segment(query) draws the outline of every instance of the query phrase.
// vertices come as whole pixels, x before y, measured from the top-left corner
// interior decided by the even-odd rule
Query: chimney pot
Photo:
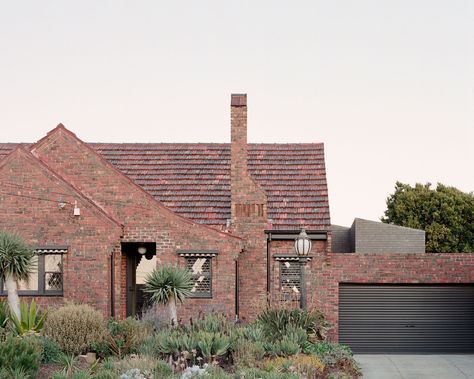
[[[231,106],[241,107],[242,106],[247,106],[247,95],[245,94],[232,94],[231,97]]]

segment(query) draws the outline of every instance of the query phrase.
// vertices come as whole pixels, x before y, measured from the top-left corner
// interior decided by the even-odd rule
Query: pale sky
[[[248,93],[249,113],[249,142],[324,142],[332,223],[350,225],[354,217],[376,220],[384,213],[386,197],[391,193],[397,180],[413,184],[417,182],[442,182],[469,192],[474,190],[474,0],[438,0],[254,1],[98,1],[0,1],[0,142],[35,142],[61,121],[84,141],[113,142],[228,142],[230,138],[230,93]]]

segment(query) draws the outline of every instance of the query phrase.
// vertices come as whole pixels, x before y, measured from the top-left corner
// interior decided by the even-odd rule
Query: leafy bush
[[[103,318],[100,312],[96,311],[88,305],[78,305],[70,304],[62,307],[49,315],[45,323],[44,330],[44,334],[59,345],[66,354],[71,354],[76,355],[87,352],[93,343],[99,342],[103,340],[106,331]]]
[[[324,340],[326,338],[327,332],[330,328],[330,324],[326,321],[324,316],[319,310],[307,310],[295,309],[278,308],[274,309],[267,309],[258,316],[258,321],[262,327],[264,333],[268,338],[272,338],[280,341],[286,333],[288,328],[300,328],[306,331],[309,340],[314,341]]]
[[[114,355],[120,358],[128,354],[137,353],[139,348],[152,331],[151,326],[136,319],[130,317],[126,319],[117,321],[113,318],[109,319],[107,326],[108,331],[105,335],[103,341],[92,343],[91,349],[97,353],[99,357],[103,358],[110,355]]]
[[[26,339],[21,339],[23,338],[9,336],[4,342],[0,344],[0,368],[6,373],[11,376],[15,373],[17,374],[21,372],[27,377],[35,378],[39,368],[40,355],[37,348]]]
[[[40,336],[42,337],[38,337],[38,338],[42,345],[42,349],[41,360],[42,363],[50,363],[57,362],[62,353],[61,349],[58,344],[47,337],[45,336]]]

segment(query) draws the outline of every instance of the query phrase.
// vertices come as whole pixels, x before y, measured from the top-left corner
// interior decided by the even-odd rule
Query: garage
[[[435,285],[415,285],[381,284],[364,285],[339,283],[339,342],[350,346],[355,353],[474,353],[474,284]]]

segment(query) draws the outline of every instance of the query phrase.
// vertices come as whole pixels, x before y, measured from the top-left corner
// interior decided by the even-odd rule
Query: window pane
[[[28,280],[24,280],[18,281],[18,290],[21,291],[38,291],[38,256],[35,255],[32,260],[33,266],[33,268]]]
[[[290,293],[299,294],[300,290],[300,267],[299,262],[289,261],[281,262],[280,266],[281,284],[281,289],[285,292]]]
[[[62,273],[62,255],[58,254],[44,254],[45,264],[45,290],[56,291],[61,291],[63,286]]]
[[[211,296],[212,285],[211,270],[211,258],[196,258],[186,258],[186,265],[192,276],[194,284],[191,291],[197,296]]]

